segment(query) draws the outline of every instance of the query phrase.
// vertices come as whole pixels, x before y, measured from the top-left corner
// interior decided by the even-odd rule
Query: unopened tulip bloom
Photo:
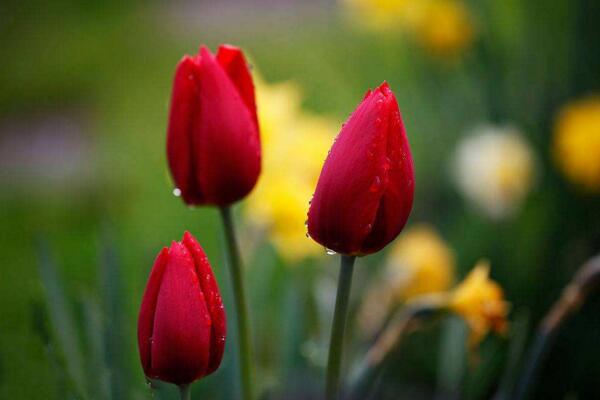
[[[388,84],[384,82],[379,88],[367,92],[363,100],[342,128],[324,163],[308,213],[308,233],[314,240],[328,249],[341,254],[340,272],[331,335],[326,380],[325,399],[330,400],[337,398],[339,394],[343,342],[355,257],[378,251],[394,239],[404,227],[412,207],[414,188],[414,172],[411,154],[397,102]]]
[[[308,233],[315,241],[335,252],[348,255],[364,255],[380,250],[395,238],[404,227],[412,207],[414,188],[414,173],[412,157],[397,102],[387,83],[383,83],[380,87],[367,93],[364,99],[343,127],[332,147],[322,169],[308,215]]]
[[[215,57],[206,47],[202,47],[198,55],[184,57],[177,66],[173,86],[167,141],[167,153],[170,170],[178,191],[187,205],[206,205],[227,206],[246,196],[254,187],[260,173],[261,153],[253,83],[247,62],[241,50],[230,45],[221,45]]]
[[[181,242],[173,242],[169,248],[163,248],[155,262],[143,298],[138,321],[138,343],[141,361],[146,376],[180,385],[186,385],[215,371],[220,365],[224,350],[226,334],[226,318],[219,290],[206,255],[197,241],[190,233],[186,232]]]

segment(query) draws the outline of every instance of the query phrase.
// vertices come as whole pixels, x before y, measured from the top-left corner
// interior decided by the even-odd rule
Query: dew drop
[[[336,255],[337,253],[333,250],[326,248],[326,254],[329,255]]]
[[[386,171],[388,171],[390,168],[392,164],[392,162],[390,158],[388,157],[386,157],[385,161],[383,163],[383,169]]]
[[[173,191],[173,195],[176,197],[180,197],[182,193],[180,189],[178,188],[174,188]]]
[[[374,193],[379,191],[381,187],[381,178],[378,176],[376,176],[374,180],[369,189],[370,192]]]

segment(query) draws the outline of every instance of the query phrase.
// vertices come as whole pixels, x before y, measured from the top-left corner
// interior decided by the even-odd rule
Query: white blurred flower
[[[456,182],[463,195],[479,209],[491,218],[498,219],[505,217],[513,213],[520,205],[531,189],[533,182],[535,165],[533,151],[519,130],[511,126],[502,126],[484,125],[477,128],[458,144],[454,161],[454,169]]]

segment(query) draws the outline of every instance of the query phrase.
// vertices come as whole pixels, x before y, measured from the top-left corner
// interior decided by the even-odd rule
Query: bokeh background
[[[103,1],[5,1],[0,9],[0,399],[111,399],[175,398],[174,386],[157,384],[155,391],[146,385],[138,359],[135,332],[138,307],[153,259],[161,248],[190,230],[205,248],[221,286],[231,322],[233,307],[217,210],[207,208],[189,209],[174,195],[165,160],[165,133],[173,69],[184,53],[195,53],[202,42],[214,50],[219,43],[232,43],[245,49],[255,74],[264,153],[263,174],[254,194],[235,208],[246,263],[258,385],[265,399],[310,399],[320,394],[336,283],[337,261],[305,237],[305,212],[322,163],[339,128],[367,90],[387,80],[397,96],[412,148],[417,173],[415,207],[404,234],[380,254],[358,260],[345,362],[348,376],[363,355],[389,304],[402,304],[417,294],[449,290],[483,257],[491,262],[491,274],[510,303],[509,330],[503,335],[489,334],[473,347],[466,344],[469,329],[460,318],[442,318],[411,334],[382,379],[373,398],[489,398],[513,384],[536,326],[583,261],[600,251],[600,3],[593,0],[364,0]],[[532,396],[542,399],[591,399],[600,392],[600,297],[593,297],[558,335]],[[221,370],[194,386],[194,398],[229,399],[238,396],[234,324],[230,322],[230,337]]]

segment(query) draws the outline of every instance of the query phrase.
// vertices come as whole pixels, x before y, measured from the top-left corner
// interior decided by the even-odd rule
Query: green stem
[[[340,269],[339,278],[330,343],[327,371],[325,399],[330,400],[334,399],[339,395],[340,377],[340,371],[343,348],[343,343],[350,292],[355,259],[353,256],[342,255]]]
[[[246,299],[245,288],[243,280],[243,269],[234,230],[230,207],[226,206],[220,208],[221,215],[223,223],[227,246],[229,259],[229,267],[232,281],[234,301],[235,301],[239,344],[241,385],[242,389],[242,398],[246,400],[251,400],[253,397],[250,335],[248,317],[248,309]]]
[[[180,399],[183,400],[191,400],[191,384],[184,384],[179,386],[180,395]]]
[[[560,329],[567,319],[576,313],[589,296],[597,292],[600,288],[600,255],[597,255],[587,261],[580,267],[572,281],[565,288],[561,296],[546,315],[539,328],[536,338],[530,351],[524,369],[512,398],[516,400],[523,400],[527,399],[535,383],[541,368],[556,338]]]
[[[376,342],[369,350],[365,358],[359,366],[354,372],[350,391],[352,394],[351,399],[369,399],[374,398],[376,388],[381,381],[384,370],[391,358],[396,357],[404,336],[410,332],[419,321],[435,316],[443,310],[443,306],[437,301],[425,301],[421,303],[415,300],[415,303],[404,308],[395,316],[393,316],[385,330],[380,334]]]
[[[517,386],[514,398],[516,400],[522,400],[527,399],[535,382],[540,369],[553,342],[555,337],[554,332],[539,332],[535,340],[529,355],[525,369]]]

